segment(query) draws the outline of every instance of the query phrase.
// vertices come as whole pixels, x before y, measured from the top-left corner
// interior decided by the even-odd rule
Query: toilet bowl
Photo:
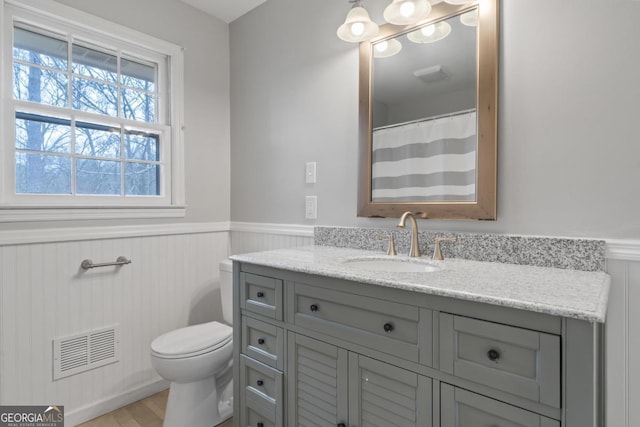
[[[212,427],[231,417],[233,408],[232,395],[232,328],[224,323],[214,321],[206,323],[190,326],[168,332],[156,338],[151,345],[151,359],[152,365],[161,377],[171,382],[164,420],[163,427]],[[226,322],[232,324],[232,267],[230,261],[226,260],[220,263],[220,280],[223,315]]]

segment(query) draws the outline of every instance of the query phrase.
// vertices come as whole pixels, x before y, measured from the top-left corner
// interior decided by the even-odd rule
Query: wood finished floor
[[[76,427],[160,427],[162,426],[168,393],[168,389],[161,392],[121,408],[79,425]],[[232,427],[232,420],[231,418],[217,427]]]

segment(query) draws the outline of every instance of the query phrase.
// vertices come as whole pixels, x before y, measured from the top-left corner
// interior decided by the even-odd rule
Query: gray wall
[[[498,216],[497,222],[424,221],[420,226],[426,229],[640,239],[640,145],[635,127],[640,115],[640,57],[636,48],[640,35],[640,2],[633,0],[552,0],[530,1],[502,0],[500,91]],[[357,45],[340,41],[335,34],[350,6],[344,1],[270,0],[230,25],[231,55],[231,218],[235,221],[296,224],[391,226],[395,221],[356,218],[358,72]],[[318,221],[304,220],[304,195],[318,195]],[[304,163],[318,161],[318,184],[304,184]],[[379,24],[386,0],[369,0],[364,3]]]

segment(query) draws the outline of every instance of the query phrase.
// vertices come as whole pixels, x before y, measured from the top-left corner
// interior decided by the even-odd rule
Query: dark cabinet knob
[[[258,422],[257,425],[257,427],[264,427],[264,423],[260,422]]]
[[[264,292],[260,291],[258,292],[257,293],[257,297],[259,298],[263,298],[264,296]]]
[[[264,383],[263,380],[258,380],[257,383],[258,386],[263,386]]]
[[[346,424],[344,423],[339,423],[338,422],[337,427],[346,427]]]
[[[310,307],[311,312],[317,312],[319,308],[318,307],[316,304],[312,304]]]
[[[262,345],[266,342],[265,341],[263,338],[259,338],[258,340],[258,344],[261,345]]]
[[[499,351],[495,349],[490,349],[487,353],[487,357],[492,361],[496,361],[500,359],[500,355],[501,356]]]
[[[393,324],[389,323],[385,323],[383,327],[384,331],[388,333],[394,330],[394,328]]]

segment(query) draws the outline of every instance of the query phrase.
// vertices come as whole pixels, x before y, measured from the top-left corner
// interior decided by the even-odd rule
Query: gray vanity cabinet
[[[305,426],[370,427],[602,427],[601,358],[601,325],[572,319],[403,290],[237,262],[234,266],[234,313],[234,354],[234,425],[245,427],[301,427]]]

